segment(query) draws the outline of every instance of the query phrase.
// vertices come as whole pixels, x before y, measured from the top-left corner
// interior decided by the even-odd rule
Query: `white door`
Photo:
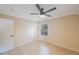
[[[13,21],[12,20],[0,19],[0,53],[5,52],[11,49],[13,49],[13,37],[10,36],[13,35]]]

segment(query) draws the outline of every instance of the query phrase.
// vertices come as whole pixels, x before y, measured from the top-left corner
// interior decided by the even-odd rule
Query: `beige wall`
[[[15,45],[19,46],[20,45],[29,43],[33,41],[34,41],[35,37],[36,23],[30,21],[24,20],[15,20],[14,23],[14,38],[15,42],[14,40],[15,44]]]
[[[38,40],[42,40],[52,43],[56,44],[63,47],[72,49],[78,51],[79,51],[79,15],[70,15],[72,16],[67,16],[54,19],[49,20],[47,21],[39,22],[38,27]],[[41,24],[48,24],[48,36],[46,37],[40,35],[40,30]]]
[[[13,39],[14,41],[14,45],[15,47],[25,44],[29,43],[35,40],[33,39],[36,39],[36,23],[31,21],[28,21],[28,20],[15,17],[7,15],[1,14],[0,13],[0,18],[6,19],[13,20],[14,24],[13,23],[14,27],[14,31],[13,34],[14,32],[13,36],[14,35]]]

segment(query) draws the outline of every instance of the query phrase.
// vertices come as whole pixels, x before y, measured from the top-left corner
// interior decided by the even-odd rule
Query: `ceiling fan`
[[[50,17],[52,16],[46,13],[56,10],[56,7],[53,8],[46,11],[45,12],[43,7],[42,9],[39,4],[34,5],[36,6],[40,13],[29,13],[32,15],[40,15],[42,17],[46,16]]]

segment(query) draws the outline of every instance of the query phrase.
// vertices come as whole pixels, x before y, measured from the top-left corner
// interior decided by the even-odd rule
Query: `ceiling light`
[[[44,15],[40,15],[42,18],[46,16]]]

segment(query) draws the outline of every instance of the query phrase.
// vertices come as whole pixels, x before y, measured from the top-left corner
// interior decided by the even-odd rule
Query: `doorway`
[[[13,21],[12,20],[4,19],[0,19],[0,53],[6,52],[7,51],[11,49],[13,49],[14,45],[13,47]]]

